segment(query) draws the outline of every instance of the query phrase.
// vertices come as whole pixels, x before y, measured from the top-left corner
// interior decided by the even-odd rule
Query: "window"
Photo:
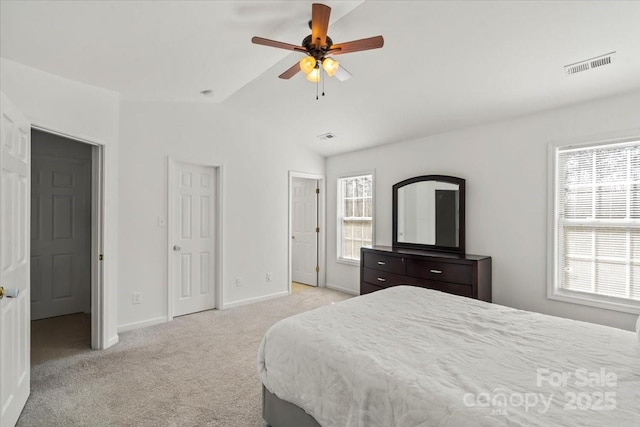
[[[338,179],[338,259],[352,261],[360,261],[360,247],[371,245],[373,241],[373,174],[364,174],[363,175],[346,177]]]
[[[554,254],[552,278],[550,282],[550,298],[637,313],[640,309],[640,140],[628,142],[576,147],[554,147],[551,158],[554,162],[554,208],[553,234]]]

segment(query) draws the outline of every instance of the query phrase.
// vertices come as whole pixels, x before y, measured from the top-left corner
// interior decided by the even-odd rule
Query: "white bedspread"
[[[634,333],[603,326],[543,315],[415,287],[399,286],[323,307],[282,320],[267,332],[260,346],[258,362],[262,382],[274,394],[303,408],[323,426],[391,427],[396,426],[490,426],[498,425],[547,426],[640,426],[640,345]]]

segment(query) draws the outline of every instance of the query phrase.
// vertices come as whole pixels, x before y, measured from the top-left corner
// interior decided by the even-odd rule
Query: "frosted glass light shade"
[[[302,58],[299,63],[301,71],[303,71],[303,73],[308,74],[315,68],[316,64],[316,60],[315,58],[310,56],[305,56],[307,57]]]
[[[316,83],[320,81],[320,69],[318,68],[313,68],[306,76],[307,80]]]
[[[334,60],[331,58],[325,58],[322,63],[323,68],[327,74],[327,75],[332,76],[335,74],[339,67],[339,62]]]

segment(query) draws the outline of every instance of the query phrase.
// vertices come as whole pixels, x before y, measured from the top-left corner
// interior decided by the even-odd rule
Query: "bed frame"
[[[322,427],[312,416],[308,414],[302,409],[296,405],[287,401],[281,399],[271,392],[263,385],[263,418],[270,427]]]

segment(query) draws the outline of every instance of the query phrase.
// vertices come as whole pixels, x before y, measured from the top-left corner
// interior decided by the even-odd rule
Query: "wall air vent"
[[[614,61],[616,52],[609,53],[596,57],[575,63],[569,64],[564,67],[566,74],[570,75],[600,67],[611,64]]]
[[[317,138],[324,140],[328,140],[336,138],[336,135],[332,133],[328,132],[330,133],[321,134],[323,135],[318,135]]]

